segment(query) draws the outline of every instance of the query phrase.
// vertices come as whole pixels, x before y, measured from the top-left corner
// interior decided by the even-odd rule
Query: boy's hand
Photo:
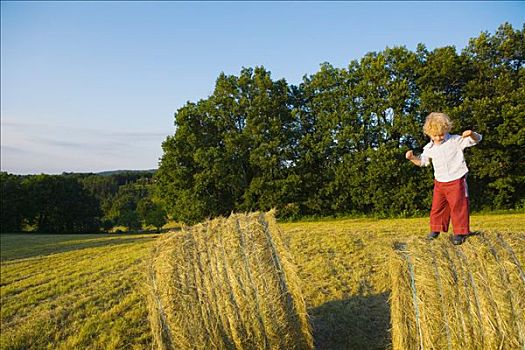
[[[409,152],[408,150],[406,154],[405,152],[405,158],[412,162],[413,163],[418,166],[421,166],[421,159],[419,159],[419,157],[414,156],[414,151],[413,153],[411,149]]]
[[[473,133],[472,130],[465,130],[462,134],[463,139],[464,138],[469,137],[471,137]]]
[[[414,156],[413,152],[414,151],[410,150],[406,152],[405,157],[413,163],[418,166],[421,166],[421,159],[420,161],[419,157]]]
[[[469,137],[476,142],[478,142],[481,140],[481,136],[480,135],[476,133],[471,130],[465,130],[462,134],[462,138],[466,138]]]

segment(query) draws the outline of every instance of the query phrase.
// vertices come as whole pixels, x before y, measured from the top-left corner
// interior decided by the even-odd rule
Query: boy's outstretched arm
[[[406,152],[405,157],[413,163],[418,166],[421,166],[421,159],[418,157],[414,156],[413,152],[414,151],[410,150]]]
[[[477,143],[478,142],[481,140],[481,136],[477,133],[472,131],[473,130],[465,130],[462,134],[462,136],[463,138],[470,137],[473,141]]]

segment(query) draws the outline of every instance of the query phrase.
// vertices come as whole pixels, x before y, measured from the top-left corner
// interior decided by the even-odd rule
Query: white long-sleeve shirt
[[[468,171],[463,152],[464,149],[475,145],[482,139],[482,135],[475,133],[478,138],[477,143],[472,137],[463,137],[459,135],[451,135],[447,133],[444,140],[441,144],[436,144],[432,141],[423,147],[423,152],[420,157],[421,162],[421,166],[427,166],[432,162],[434,170],[434,176],[437,181],[442,182],[447,182],[456,180],[464,176]]]

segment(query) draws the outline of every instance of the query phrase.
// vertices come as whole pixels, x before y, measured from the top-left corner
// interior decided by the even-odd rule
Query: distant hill
[[[109,176],[123,174],[133,174],[142,173],[146,174],[150,173],[153,174],[158,170],[156,169],[150,169],[148,170],[116,170],[106,171],[95,173],[98,175],[105,176]]]

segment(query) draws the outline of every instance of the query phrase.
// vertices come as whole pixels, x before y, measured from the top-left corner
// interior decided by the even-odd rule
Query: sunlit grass
[[[23,235],[1,235],[0,295],[1,299],[1,349],[151,349],[152,340],[143,290],[145,260],[150,256],[152,245],[158,235],[46,235],[27,234]],[[317,349],[383,349],[391,347],[390,328],[388,258],[393,242],[403,240],[415,235],[425,235],[428,230],[428,218],[416,219],[352,219],[312,222],[285,223],[279,224],[288,242],[302,282],[303,292],[313,324],[315,341]],[[525,214],[476,215],[472,216],[472,229],[487,232],[525,232]]]
[[[155,236],[151,235],[2,235],[1,293],[1,312],[2,332],[0,345],[2,349],[134,349],[142,349],[150,346],[151,338],[142,289],[143,275],[142,268],[144,259]]]
[[[303,291],[314,327],[314,337],[318,349],[383,349],[391,347],[389,298],[391,289],[389,280],[388,263],[389,254],[395,241],[402,241],[412,236],[428,234],[428,218],[415,218],[413,219],[351,219],[300,223],[284,223],[280,225],[287,234],[299,275],[303,282]],[[471,229],[487,232],[525,232],[525,214],[520,214],[486,215],[475,215],[471,217]],[[442,234],[441,240],[449,239],[449,234]]]

